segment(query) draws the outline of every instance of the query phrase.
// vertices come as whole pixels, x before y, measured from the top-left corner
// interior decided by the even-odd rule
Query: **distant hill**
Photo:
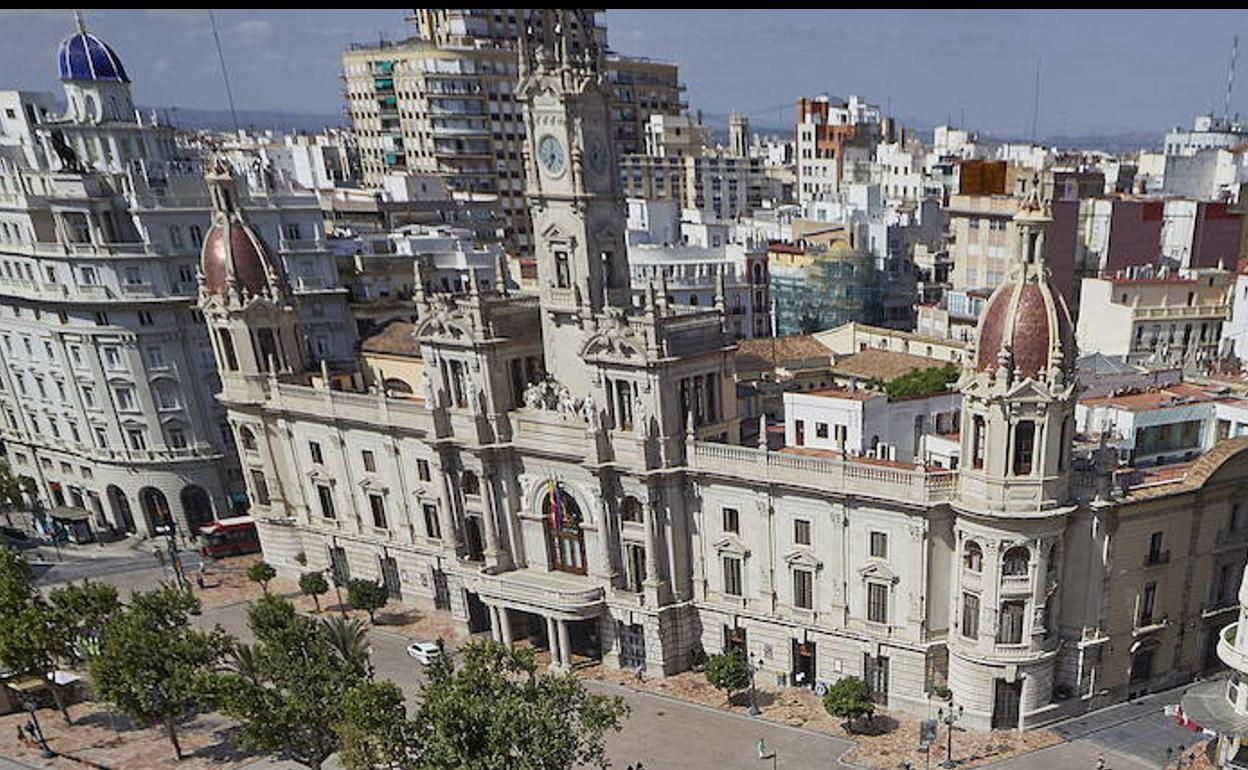
[[[324,113],[307,113],[260,110],[238,110],[238,127],[253,129],[278,129],[290,131],[318,131],[328,126],[346,126],[348,122],[344,114]],[[141,113],[148,114],[154,110],[180,128],[197,129],[231,130],[235,125],[229,110],[209,110],[175,107],[139,107]]]

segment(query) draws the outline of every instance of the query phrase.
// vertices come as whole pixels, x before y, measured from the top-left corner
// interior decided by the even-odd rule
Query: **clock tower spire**
[[[588,378],[579,354],[607,307],[626,309],[631,305],[624,231],[626,217],[612,138],[609,91],[603,64],[604,32],[588,9],[544,9],[529,11],[521,46],[517,100],[524,104],[528,143],[526,153],[526,192],[532,218],[541,302],[546,368],[578,398],[589,392]]]

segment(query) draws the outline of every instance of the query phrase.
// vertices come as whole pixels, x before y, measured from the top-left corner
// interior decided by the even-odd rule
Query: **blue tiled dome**
[[[120,59],[110,47],[96,36],[84,31],[80,31],[64,39],[60,45],[57,59],[60,80],[68,80],[130,82]]]

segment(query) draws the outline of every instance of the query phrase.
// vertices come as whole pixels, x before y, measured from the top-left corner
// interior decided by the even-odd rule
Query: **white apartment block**
[[[1134,364],[1146,364],[1153,367],[1178,366],[1201,370],[1216,359],[1222,335],[1222,327],[1230,315],[1230,289],[1235,274],[1220,270],[1191,270],[1174,274],[1138,277],[1123,275],[1083,279],[1081,284],[1079,322],[1077,333],[1080,350],[1086,353],[1099,353]]]
[[[71,507],[87,512],[93,527],[151,534],[174,523],[183,535],[195,535],[200,525],[236,509],[243,488],[224,411],[213,398],[220,382],[202,317],[195,305],[198,278],[197,253],[215,237],[200,162],[177,147],[172,128],[143,118],[134,110],[129,79],[117,53],[81,27],[61,43],[57,60],[68,107],[64,115],[51,112],[52,96],[9,92],[0,95],[0,427],[6,460],[28,486],[30,501],[50,508]],[[238,196],[254,210],[257,230],[279,249],[286,273],[306,315],[304,339],[316,357],[331,359],[349,354],[353,341],[332,258],[324,249],[316,198],[266,186],[261,178],[240,185]]]

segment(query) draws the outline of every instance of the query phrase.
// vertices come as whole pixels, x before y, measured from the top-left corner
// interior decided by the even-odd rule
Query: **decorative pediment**
[[[364,478],[359,483],[361,489],[368,493],[388,494],[389,488],[378,480],[374,478]]]
[[[881,562],[874,562],[858,570],[858,572],[863,580],[875,580],[895,584],[900,580],[899,576],[894,572],[885,564]]]
[[[823,563],[817,559],[813,553],[809,548],[799,547],[795,547],[788,552],[784,557],[784,561],[792,567],[798,567],[816,570],[817,571],[822,569]]]
[[[712,544],[717,553],[734,555],[747,558],[750,554],[750,550],[738,536],[732,533],[726,533]]]
[[[471,324],[459,315],[453,307],[444,301],[438,302],[439,297],[435,297],[432,306],[431,312],[417,324],[414,334],[417,338],[431,337],[456,340],[466,340],[471,338]]]
[[[336,477],[327,473],[321,468],[313,468],[306,473],[307,477],[315,484],[324,484],[332,486],[336,485],[337,481]]]

